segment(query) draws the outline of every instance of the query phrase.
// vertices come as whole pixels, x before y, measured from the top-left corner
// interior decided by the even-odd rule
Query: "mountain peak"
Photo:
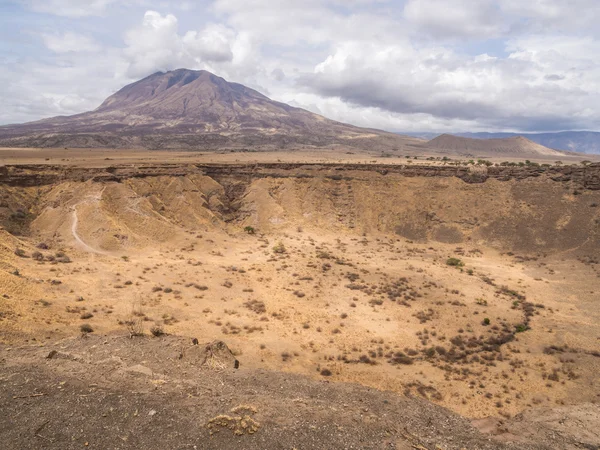
[[[234,83],[229,83],[224,79],[204,70],[177,69],[166,72],[157,72],[141,80],[126,86],[111,96],[96,109],[97,112],[116,110],[129,109],[134,106],[144,104],[160,98],[164,101],[174,97],[184,102],[186,96],[191,98],[195,95],[201,94],[210,97],[210,92],[224,94],[236,90]],[[184,90],[190,83],[195,85]]]
[[[255,90],[237,83],[230,82],[208,71],[182,68],[165,72],[157,72],[124,87],[109,97],[96,110],[68,117],[57,117],[27,124],[0,127],[0,138],[8,136],[10,145],[51,146],[90,147],[118,146],[188,148],[258,147],[283,148],[292,145],[318,147],[341,145],[352,147],[401,149],[405,145],[419,140],[377,130],[365,129],[333,121],[308,111],[272,100]]]

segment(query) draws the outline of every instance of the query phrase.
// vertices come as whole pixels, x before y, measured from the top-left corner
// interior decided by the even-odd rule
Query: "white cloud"
[[[197,55],[204,60],[217,62],[230,61],[233,59],[232,44],[236,37],[234,32],[230,29],[220,24],[210,24],[201,31],[189,31],[182,37],[182,44],[191,55]]]
[[[79,52],[95,52],[100,50],[101,46],[90,37],[76,33],[70,32],[66,32],[61,34],[50,34],[46,33],[42,34],[42,38],[46,47],[56,53]]]
[[[586,32],[598,35],[598,23],[600,19],[600,3],[596,0],[530,0],[526,1],[520,0],[502,0],[498,3],[503,12],[512,16],[513,20],[528,23],[526,29],[536,32],[547,33],[551,31],[572,32]]]
[[[24,0],[25,4],[30,7],[33,11],[50,14],[77,18],[87,16],[101,15],[105,13],[106,9],[109,5],[117,2],[117,0]]]
[[[404,16],[409,22],[417,27],[417,32],[424,32],[429,35],[440,38],[455,37],[468,37],[493,38],[504,32],[505,26],[500,17],[496,2],[492,0],[479,0],[475,1],[465,0],[408,0],[404,10]]]
[[[16,123],[60,115],[74,114],[96,108],[101,102],[117,88],[131,80],[115,73],[119,71],[119,52],[105,50],[91,57],[86,53],[69,53],[59,54],[49,62],[33,59],[22,62],[19,66],[19,72],[15,74],[14,68],[0,65],[0,97],[3,102],[3,108],[0,108],[0,123]]]
[[[275,99],[300,105],[335,119],[367,126],[395,130],[470,130],[596,128],[600,118],[600,3],[596,0],[477,0],[272,0],[210,0],[177,2],[156,0],[14,0],[28,5],[29,10],[66,17],[59,19],[28,13],[34,20],[30,28],[21,24],[20,33],[0,30],[0,37],[12,45],[0,49],[0,97],[3,101],[0,123],[34,119],[50,115],[79,112],[95,107],[109,94],[126,84],[157,71],[183,67],[209,70],[228,79],[253,87]],[[43,40],[33,43],[26,37],[41,34]]]
[[[398,114],[430,115],[441,120],[471,122],[473,127],[484,126],[499,129],[529,129],[568,128],[580,125],[592,126],[600,120],[600,111],[595,107],[600,101],[600,63],[584,54],[600,55],[600,44],[587,40],[555,42],[541,39],[516,41],[509,46],[514,50],[507,58],[492,58],[487,55],[470,56],[439,48],[412,48],[400,45],[394,46],[366,45],[359,43],[341,45],[326,59],[315,67],[314,74],[304,77],[304,83],[318,95],[338,98],[359,107],[374,108]],[[559,75],[560,81],[545,76],[549,74]]]
[[[183,35],[179,34],[178,25],[178,20],[173,14],[162,15],[155,11],[146,11],[141,25],[127,32],[125,36],[126,47],[124,54],[129,64],[127,74],[132,77],[140,77],[159,70],[168,70],[182,67],[191,68],[206,67],[211,64],[233,61],[237,37],[236,32],[221,24],[210,24],[198,31],[188,31]]]

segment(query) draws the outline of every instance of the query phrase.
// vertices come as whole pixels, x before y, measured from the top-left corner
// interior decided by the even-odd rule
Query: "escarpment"
[[[66,234],[75,210],[81,227],[86,228],[86,221],[107,225],[91,232],[101,247],[116,248],[123,244],[114,235],[129,234],[138,246],[156,239],[162,240],[199,224],[208,227],[253,227],[265,230],[279,230],[298,226],[323,228],[353,233],[374,232],[396,235],[420,242],[435,241],[448,243],[477,242],[504,250],[541,251],[563,250],[593,251],[599,244],[600,164],[574,166],[476,167],[338,164],[189,164],[119,165],[97,168],[39,165],[4,166],[0,168],[2,201],[0,221],[7,230],[19,233]]]

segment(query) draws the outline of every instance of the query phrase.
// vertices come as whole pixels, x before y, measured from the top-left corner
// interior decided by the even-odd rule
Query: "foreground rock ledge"
[[[580,405],[572,420],[568,412],[555,410],[525,414],[507,423],[489,422],[485,425],[496,436],[480,434],[469,422],[445,409],[418,398],[408,398],[356,385],[309,379],[301,376],[281,373],[227,368],[219,372],[202,368],[202,345],[194,346],[191,339],[172,336],[130,338],[114,335],[71,339],[39,347],[0,348],[0,377],[3,381],[0,398],[0,437],[5,448],[34,449],[109,448],[122,449],[209,448],[282,449],[392,448],[399,449],[505,449],[594,448],[596,436],[588,425],[600,416],[596,405]]]

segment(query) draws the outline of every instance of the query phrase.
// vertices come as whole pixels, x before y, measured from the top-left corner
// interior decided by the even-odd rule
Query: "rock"
[[[149,376],[153,376],[153,371],[149,368],[145,366],[139,364],[123,369],[127,372],[130,372],[137,373]]]
[[[235,357],[227,345],[227,344],[222,341],[213,341],[205,346],[204,351],[204,360],[201,365],[212,369],[239,368],[239,362]]]

